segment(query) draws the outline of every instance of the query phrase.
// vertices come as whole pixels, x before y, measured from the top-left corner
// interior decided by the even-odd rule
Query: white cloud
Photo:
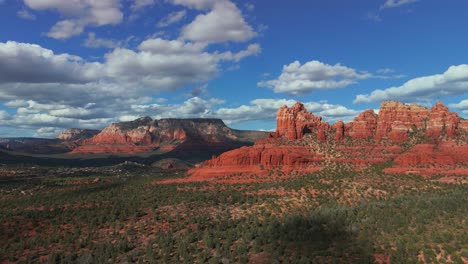
[[[458,103],[454,104],[450,104],[449,106],[455,109],[460,109],[464,110],[467,109],[468,111],[468,99],[464,99],[466,100],[463,100]]]
[[[371,78],[372,76],[370,73],[356,70],[339,64],[331,65],[314,60],[301,65],[300,61],[296,61],[288,65],[284,65],[281,75],[276,80],[262,81],[257,84],[261,87],[270,87],[277,93],[281,93],[285,92],[295,95],[308,93],[315,89],[330,89],[341,88],[356,83],[357,80]]]
[[[83,44],[85,47],[92,48],[98,48],[103,47],[111,49],[119,47],[129,47],[131,43],[132,43],[138,40],[138,38],[132,35],[123,40],[120,40],[104,38],[97,37],[95,33],[93,32],[89,32],[88,35],[87,39],[85,40]]]
[[[232,41],[235,42],[244,42],[249,40],[258,35],[244,19],[241,12],[234,3],[227,0],[213,1],[198,1],[174,0],[174,3],[181,4],[195,8],[202,8],[211,7],[211,9],[208,13],[199,15],[189,24],[182,29],[181,38],[187,40],[205,43],[220,43]]]
[[[219,54],[219,58],[224,60],[228,60],[235,61],[237,62],[246,57],[247,57],[260,54],[261,50],[261,46],[259,44],[255,43],[256,44],[250,44],[247,48],[247,49],[234,53],[230,51]]]
[[[17,12],[17,16],[23,19],[28,20],[36,20],[36,16],[24,8],[22,9]]]
[[[142,9],[146,7],[151,6],[156,4],[156,1],[154,0],[134,0],[134,2],[131,6],[131,9],[134,11]]]
[[[205,10],[213,7],[213,5],[219,0],[170,0],[168,1],[176,5],[180,5],[199,10]],[[220,1],[224,1],[226,0],[222,0]]]
[[[182,10],[177,12],[172,12],[162,19],[157,23],[157,27],[162,28],[162,27],[166,27],[170,25],[178,22],[183,19],[186,15],[187,14],[186,10]]]
[[[172,47],[165,40],[157,41],[147,44],[150,40],[142,43],[141,52],[136,52],[132,50],[119,48],[106,55],[106,65],[107,75],[118,80],[129,83],[140,83],[140,85],[157,90],[174,90],[183,86],[189,83],[200,82],[205,82],[212,78],[218,71],[218,61],[214,55],[204,52],[192,52],[192,46],[180,44],[183,47],[173,53]]]
[[[97,1],[93,0],[70,0],[66,1],[60,0],[24,0],[24,3],[30,8],[34,10],[46,10],[50,9],[57,10],[61,16],[67,18],[56,23],[47,34],[50,37],[58,39],[66,39],[75,35],[79,35],[83,32],[85,27],[92,26],[97,27],[107,25],[115,25],[121,23],[123,19],[123,14],[120,9],[120,2],[117,0],[101,0]]]
[[[250,105],[244,105],[234,108],[220,108],[215,112],[216,116],[223,118],[228,124],[262,120],[275,120],[276,117],[276,113],[281,106],[286,105],[290,107],[296,103],[296,100],[278,99],[257,99],[250,102]],[[317,116],[322,116],[325,121],[329,121],[331,122],[339,120],[349,121],[360,112],[340,105],[329,104],[325,102],[305,102],[304,104],[307,110]]]
[[[2,121],[9,120],[11,117],[6,111],[2,110],[0,110],[0,121]]]
[[[80,57],[67,54],[56,54],[52,51],[33,44],[13,42],[0,43],[0,83],[10,83],[9,87],[5,87],[0,93],[0,97],[14,90],[23,90],[36,89],[40,90],[53,89],[53,85],[37,85],[41,83],[48,84],[57,83],[76,84],[95,83],[100,82],[102,86],[106,88],[106,83],[124,86],[135,86],[152,89],[157,91],[166,90],[175,90],[190,84],[205,82],[214,77],[219,72],[219,64],[221,60],[230,60],[237,61],[248,56],[255,55],[260,52],[259,44],[252,44],[247,49],[234,54],[229,52],[221,53],[217,52],[211,53],[205,51],[205,45],[191,43],[178,40],[166,40],[158,38],[147,40],[141,43],[136,51],[125,48],[117,48],[106,54],[103,63],[86,61]],[[116,43],[104,43],[102,41],[93,45],[113,45]],[[35,84],[33,88],[27,87],[26,83]],[[60,88],[59,94],[64,90]]]
[[[198,96],[202,91],[189,100],[177,105],[166,104],[164,98],[153,98],[155,92],[166,90],[174,90],[189,86],[198,87],[205,87],[206,82],[217,75],[222,62],[236,61],[259,52],[259,47],[255,43],[238,53],[218,52],[207,52],[204,45],[177,40],[166,40],[157,38],[144,41],[134,50],[126,48],[117,48],[106,54],[102,62],[88,62],[82,58],[68,54],[55,54],[53,51],[34,44],[12,42],[0,43],[0,100],[4,102],[4,106],[17,113],[9,115],[5,112],[1,112],[2,125],[18,129],[35,129],[46,127],[65,128],[69,127],[100,128],[118,120],[127,120],[131,117],[149,115],[156,117],[215,117],[214,107],[222,103],[220,99],[203,99]],[[2,120],[8,118],[7,122]]]
[[[386,2],[381,6],[381,10],[382,9],[394,8],[409,4],[419,1],[417,0],[386,0]]]
[[[37,129],[34,135],[35,137],[44,138],[54,138],[58,135],[63,131],[61,128],[51,127],[42,127],[38,129]]]
[[[354,103],[361,103],[378,102],[384,100],[418,101],[442,96],[459,95],[468,93],[468,65],[463,64],[456,66],[451,66],[444,73],[435,75],[416,78],[408,81],[401,86],[388,88],[383,90],[378,89],[369,94],[361,94],[356,96]]]
[[[468,99],[464,99],[466,100],[463,100],[458,103],[454,104],[451,104],[448,106],[458,111],[461,111],[461,113],[463,116],[467,116],[468,114]]]
[[[102,47],[111,48],[115,48],[121,46],[121,45],[122,44],[117,41],[112,39],[98,38],[94,32],[90,32],[89,31],[88,36],[84,43],[84,46],[91,48],[97,48]]]
[[[56,54],[51,50],[43,48],[39,45],[24,43],[20,43],[12,41],[4,43],[0,43],[0,83],[12,82],[33,83],[58,82],[77,83],[89,82],[97,79],[100,71],[100,65],[96,63],[87,63],[80,57],[67,54]]]

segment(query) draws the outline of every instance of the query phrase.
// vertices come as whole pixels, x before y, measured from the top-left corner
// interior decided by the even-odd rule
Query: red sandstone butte
[[[291,140],[301,139],[305,134],[311,131],[311,130],[320,126],[322,118],[321,117],[317,117],[307,111],[302,103],[296,103],[293,107],[289,108],[285,105],[278,110],[277,115],[277,127],[275,137],[282,137],[284,136]]]
[[[422,175],[447,174],[455,175],[468,174],[468,147],[466,141],[468,137],[468,121],[460,118],[457,113],[452,113],[440,102],[430,109],[414,104],[408,105],[395,101],[383,101],[377,115],[373,110],[367,110],[358,115],[351,123],[344,124],[341,120],[330,126],[319,117],[308,112],[302,103],[297,103],[290,108],[286,106],[281,107],[277,113],[277,127],[276,132],[266,139],[258,140],[254,146],[241,148],[226,152],[205,162],[198,167],[188,172],[199,181],[205,175],[211,177],[228,175],[241,172],[262,173],[267,169],[278,167],[294,168],[299,171],[308,168],[320,168],[324,161],[344,162],[357,166],[394,161],[394,166],[384,171],[391,173],[405,173],[415,171]],[[415,170],[416,167],[429,167],[433,169],[421,169]],[[418,143],[426,141],[430,143]]]

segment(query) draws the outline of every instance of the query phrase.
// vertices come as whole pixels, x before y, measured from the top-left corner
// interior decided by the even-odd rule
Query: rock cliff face
[[[72,128],[66,130],[59,134],[56,138],[60,140],[65,140],[70,141],[87,139],[92,137],[98,134],[101,131],[97,130],[85,129]]]
[[[437,137],[440,135],[445,133],[449,137],[457,135],[459,131],[460,116],[456,113],[451,113],[448,108],[444,106],[441,102],[437,102],[435,106],[432,107],[429,118],[426,130],[426,136]]]
[[[375,133],[376,129],[378,125],[378,115],[372,110],[366,110],[360,114],[351,122],[346,126],[347,133],[350,137],[355,138],[362,138],[367,139],[373,137]]]
[[[395,101],[384,101],[381,105],[378,118],[378,122],[375,137],[377,139],[381,139],[385,137],[388,137],[396,141],[402,141],[406,140],[409,132],[415,129],[425,129],[430,113],[428,109],[418,105],[412,104],[413,105],[408,105]]]
[[[100,133],[89,139],[80,142],[78,147],[73,150],[73,153],[126,153],[145,152],[159,149],[162,151],[170,151],[175,149],[184,142],[184,148],[189,148],[188,143],[193,142],[209,145],[216,145],[217,148],[231,149],[239,146],[251,144],[256,140],[267,135],[263,132],[249,131],[241,131],[228,128],[221,119],[169,119],[153,120],[149,117],[143,117],[136,120],[128,122],[115,123],[104,129]]]
[[[331,126],[318,117],[307,111],[302,103],[297,103],[290,108],[283,106],[277,111],[277,128],[275,133],[270,135],[267,139],[258,140],[254,146],[237,149],[224,153],[205,162],[199,167],[189,172],[201,179],[204,173],[211,176],[217,173],[226,174],[230,172],[239,172],[257,167],[270,168],[281,166],[293,167],[297,169],[305,169],[316,168],[327,162],[342,162],[360,166],[375,163],[381,163],[394,160],[397,167],[387,170],[401,173],[398,166],[403,167],[407,170],[412,166],[427,166],[435,164],[439,166],[453,166],[447,173],[453,173],[461,171],[468,174],[468,160],[462,157],[468,157],[468,148],[466,139],[468,138],[468,121],[460,118],[457,113],[452,113],[440,102],[430,109],[415,105],[408,105],[394,101],[384,101],[381,105],[378,115],[372,110],[367,110],[358,115],[353,121],[347,124],[339,121]],[[444,173],[444,170],[419,170],[421,174]]]
[[[312,113],[307,112],[303,104],[297,102],[293,107],[289,108],[286,105],[280,108],[277,113],[277,127],[276,132],[274,136],[278,138],[284,136],[291,140],[301,139],[305,134],[316,128],[320,127],[322,118],[314,116]]]

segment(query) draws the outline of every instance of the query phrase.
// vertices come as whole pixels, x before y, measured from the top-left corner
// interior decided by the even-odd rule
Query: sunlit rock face
[[[254,171],[258,172],[256,167],[271,169],[275,167],[286,167],[290,169],[305,170],[312,168],[318,168],[328,161],[352,164],[354,166],[363,166],[390,161],[394,161],[394,166],[386,171],[400,173],[414,170],[413,166],[438,166],[439,169],[417,171],[424,175],[431,175],[442,172],[445,167],[447,173],[468,173],[467,163],[468,149],[466,139],[468,135],[468,122],[460,118],[457,113],[452,113],[440,102],[430,109],[414,104],[408,105],[394,101],[383,101],[377,115],[373,110],[362,111],[350,124],[339,121],[332,125],[322,121],[321,117],[309,113],[301,102],[291,107],[283,106],[277,111],[277,130],[265,139],[258,140],[254,146],[241,148],[226,152],[205,162],[190,172],[197,175],[197,179],[202,179],[204,174],[212,176],[216,174],[224,174]]]
[[[73,150],[73,153],[128,153],[145,152],[157,149],[164,151],[171,151],[177,148],[180,144],[185,143],[185,149],[192,142],[198,145],[203,142],[208,145],[212,144],[227,149],[249,144],[262,137],[266,137],[266,133],[253,131],[242,131],[231,129],[225,125],[223,121],[219,119],[168,119],[154,120],[149,117],[144,117],[128,122],[115,123],[105,128],[98,134],[91,138],[78,143],[79,146]]]

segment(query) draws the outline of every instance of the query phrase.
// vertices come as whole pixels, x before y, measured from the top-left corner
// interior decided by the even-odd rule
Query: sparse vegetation
[[[468,190],[466,185],[444,184],[411,175],[390,175],[381,172],[391,164],[376,164],[358,173],[343,165],[335,164],[319,172],[306,175],[294,174],[276,177],[278,170],[267,176],[255,176],[256,181],[241,183],[206,182],[158,184],[160,180],[182,176],[173,172],[164,173],[151,167],[121,169],[113,175],[99,175],[96,171],[80,177],[74,175],[1,182],[0,189],[0,261],[59,263],[110,263],[123,262],[160,263],[269,263],[278,261],[284,263],[367,263],[386,258],[393,263],[442,262],[462,263],[468,259],[468,238],[466,234],[466,220],[468,213]],[[262,177],[273,177],[273,181],[262,181]]]

